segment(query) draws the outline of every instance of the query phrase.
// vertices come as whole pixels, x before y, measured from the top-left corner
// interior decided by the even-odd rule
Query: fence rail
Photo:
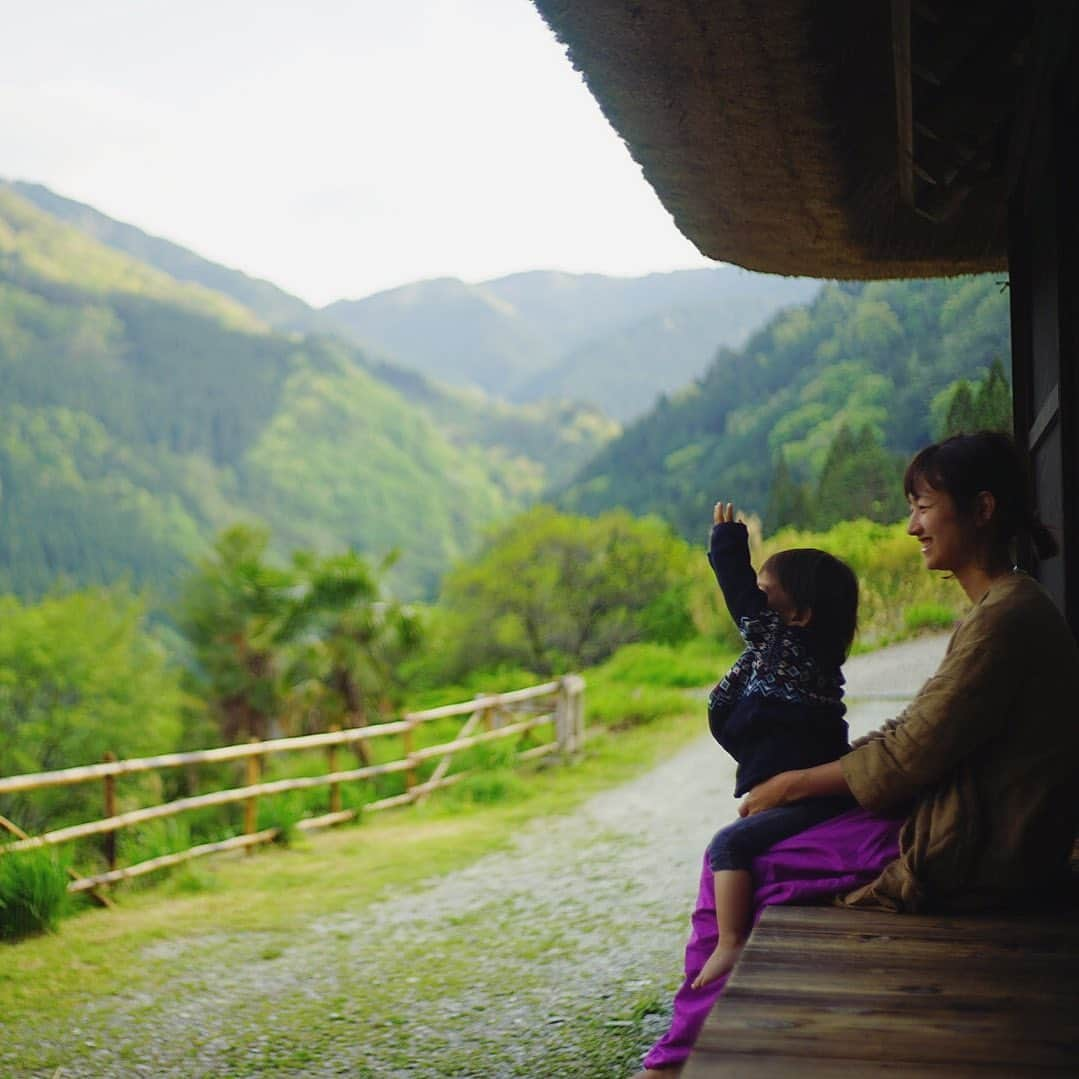
[[[216,852],[253,847],[276,839],[279,828],[257,829],[257,799],[302,789],[330,786],[330,813],[300,821],[297,827],[304,831],[352,820],[359,811],[341,808],[341,784],[404,772],[406,792],[365,804],[363,813],[424,801],[433,792],[456,784],[475,772],[449,773],[455,754],[485,743],[511,738],[548,724],[553,727],[554,739],[515,754],[518,760],[528,760],[559,751],[567,756],[580,750],[584,734],[583,700],[584,680],[573,674],[558,680],[502,694],[481,695],[473,700],[406,714],[401,720],[358,728],[128,760],[107,759],[99,764],[0,778],[0,795],[101,781],[104,788],[105,817],[32,836],[1,815],[0,827],[12,833],[16,840],[0,846],[0,855],[104,836],[108,872],[74,878],[67,888],[71,892],[91,891],[100,898],[99,888]],[[205,808],[244,802],[244,834],[178,851],[125,867],[116,866],[115,834],[125,828]],[[116,813],[115,777],[185,766],[233,761],[246,761],[245,785]],[[327,750],[328,771],[323,775],[261,781],[262,759],[269,755],[318,748]],[[336,768],[337,748],[394,735],[402,736],[403,758],[346,770]],[[452,741],[413,749],[413,733],[424,724],[465,715],[467,720]],[[417,778],[418,767],[437,758],[439,763],[422,783]]]

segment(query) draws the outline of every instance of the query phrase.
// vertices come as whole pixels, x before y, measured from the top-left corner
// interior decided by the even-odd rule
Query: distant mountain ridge
[[[820,282],[756,274],[727,266],[625,278],[533,270],[471,285],[453,277],[419,281],[356,300],[340,300],[318,310],[270,283],[216,264],[180,246],[113,219],[84,204],[63,197],[38,184],[14,182],[6,186],[52,216],[74,226],[101,243],[186,282],[230,296],[277,332],[344,334],[366,352],[449,384],[477,389],[512,402],[527,403],[548,399],[582,401],[622,422],[644,412],[661,393],[669,393],[701,374],[721,346],[735,347],[780,308],[808,301],[819,289]]]
[[[449,383],[475,386],[512,401],[567,398],[586,402],[623,421],[644,411],[660,393],[671,391],[703,372],[719,347],[736,345],[781,307],[805,302],[820,288],[820,282],[756,275],[731,266],[627,278],[534,271],[470,285],[455,279],[423,281],[354,301],[338,301],[323,310],[341,329],[409,366]]]

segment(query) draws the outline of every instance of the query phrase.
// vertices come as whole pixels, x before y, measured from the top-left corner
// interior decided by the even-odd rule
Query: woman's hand
[[[806,769],[782,772],[756,786],[745,795],[739,805],[739,817],[745,817],[766,810],[808,798],[850,795],[851,791],[838,760]]]
[[[733,503],[725,503],[718,501],[714,504],[713,515],[713,524],[732,523],[735,519],[735,509]]]
[[[739,805],[739,817],[745,817],[795,801],[798,797],[795,791],[796,783],[801,773],[797,771],[788,771],[776,775],[752,788],[742,799]]]

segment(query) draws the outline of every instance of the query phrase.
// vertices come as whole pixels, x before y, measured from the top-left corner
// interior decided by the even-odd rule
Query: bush
[[[71,908],[71,897],[67,890],[68,879],[65,866],[50,852],[41,849],[0,855],[0,939],[15,939],[45,931],[54,931],[61,917]]]

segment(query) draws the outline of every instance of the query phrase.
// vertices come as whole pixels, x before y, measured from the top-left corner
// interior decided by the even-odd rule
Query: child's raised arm
[[[715,502],[713,513],[713,524],[708,557],[730,613],[736,624],[743,617],[757,615],[767,604],[766,596],[759,588],[750,560],[747,530],[745,524],[735,519],[734,503]]]

